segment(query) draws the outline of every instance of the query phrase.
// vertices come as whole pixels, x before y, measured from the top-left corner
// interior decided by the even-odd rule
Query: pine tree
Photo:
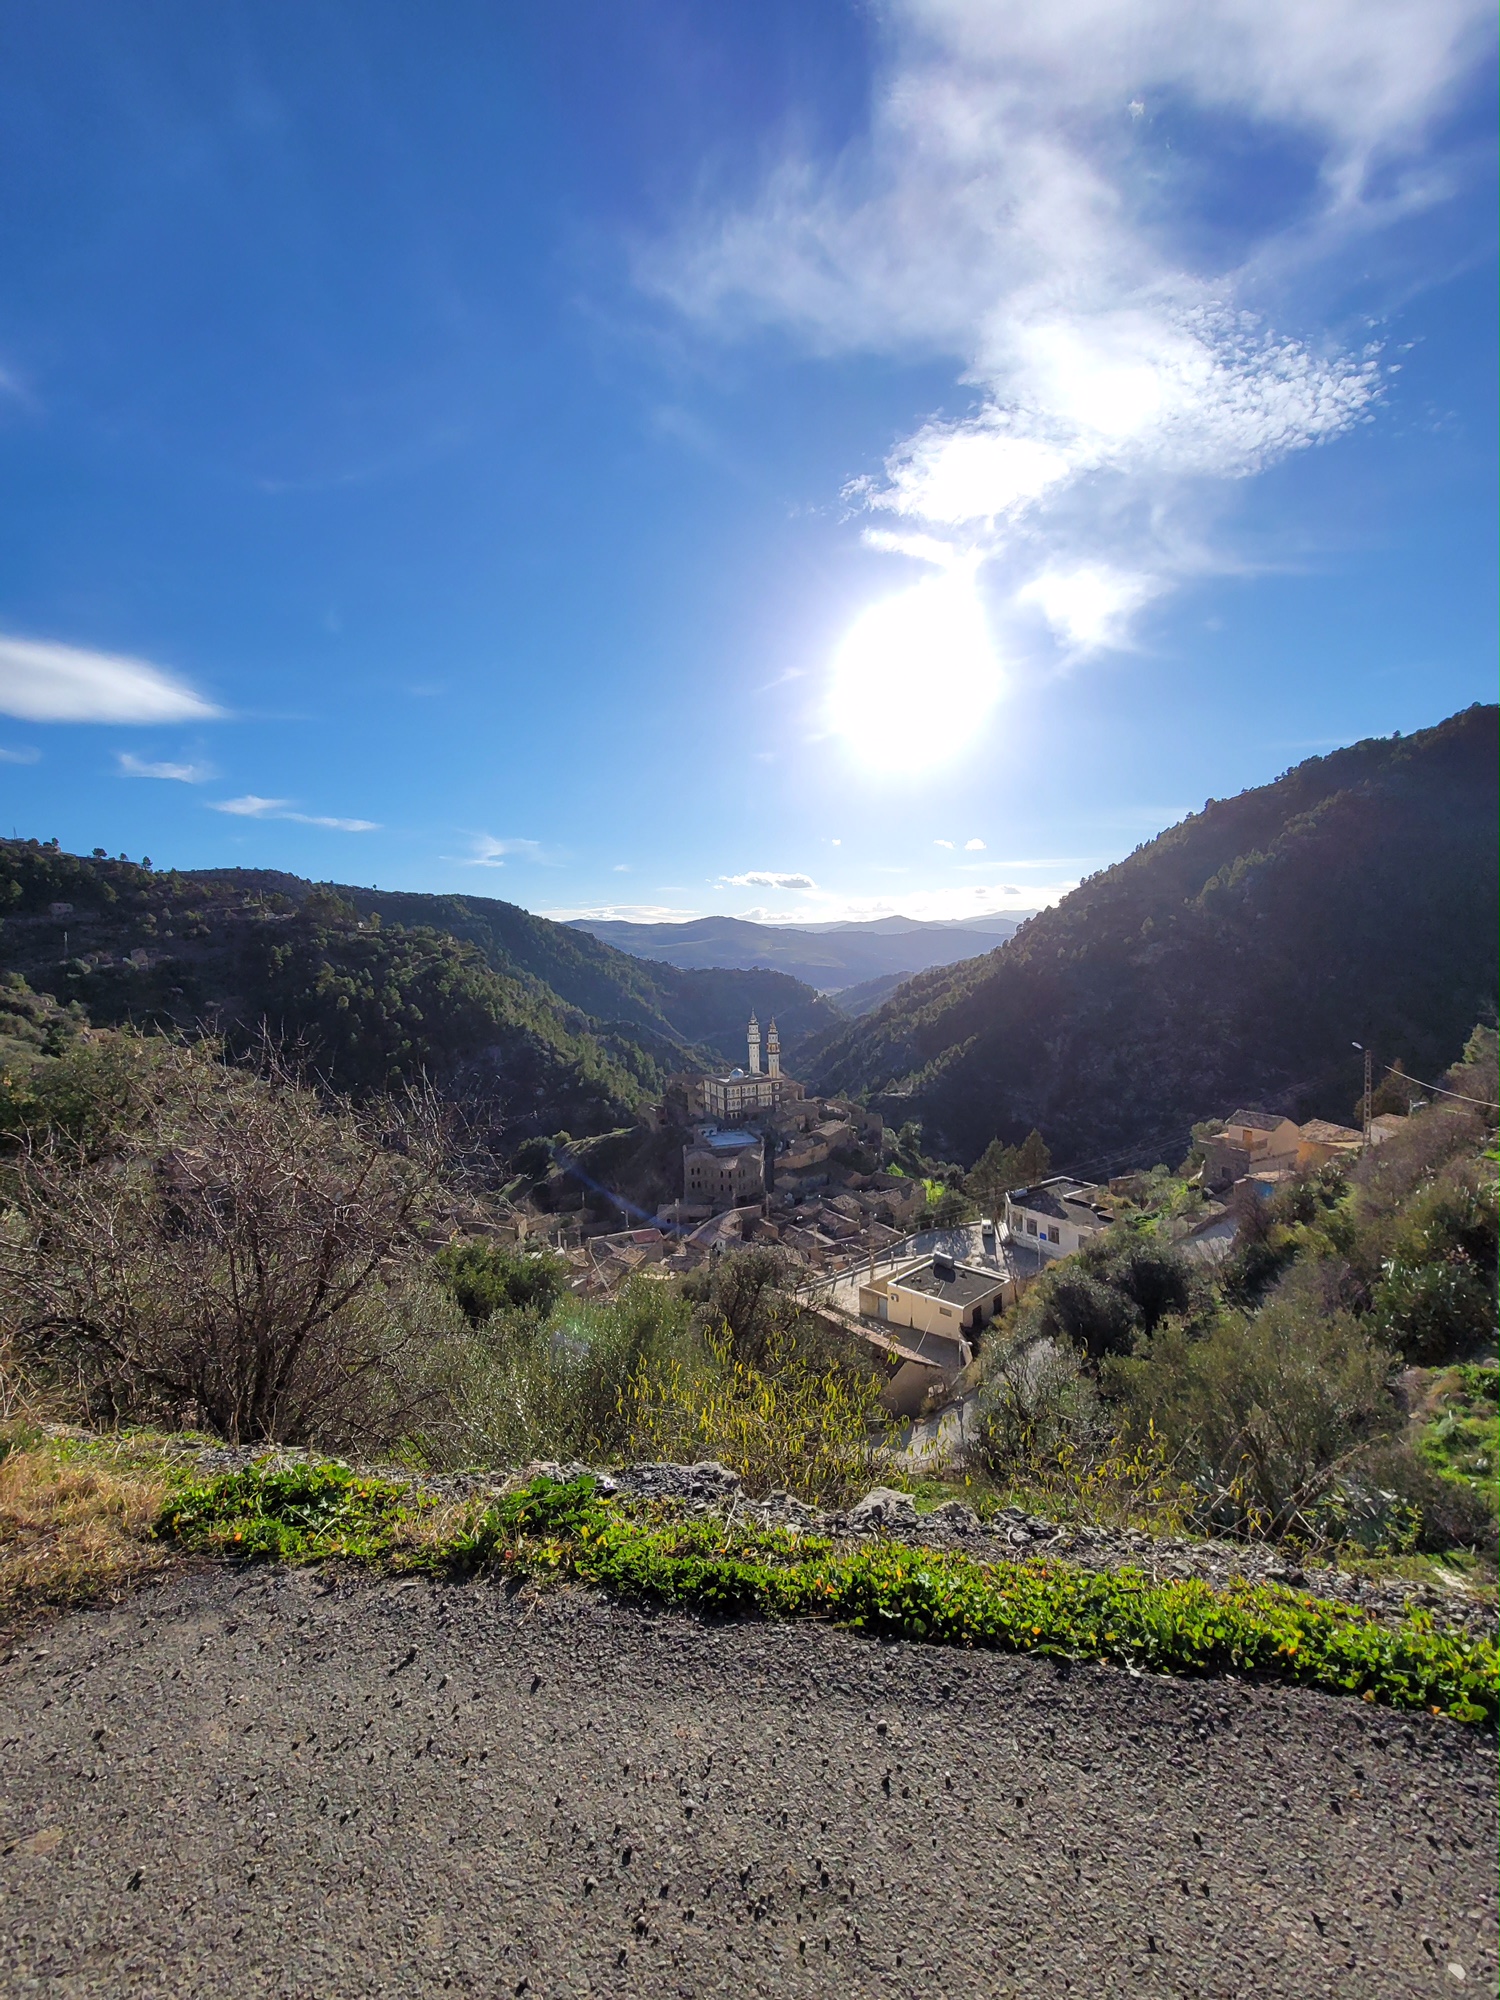
[[[997,1220],[1003,1207],[1006,1192],[1011,1188],[1021,1185],[1025,1177],[1017,1149],[1004,1145],[998,1137],[992,1140],[965,1180],[965,1190],[985,1214]]]
[[[1019,1184],[1030,1185],[1045,1178],[1049,1173],[1051,1165],[1051,1155],[1039,1131],[1033,1128],[1019,1150],[1018,1159]]]

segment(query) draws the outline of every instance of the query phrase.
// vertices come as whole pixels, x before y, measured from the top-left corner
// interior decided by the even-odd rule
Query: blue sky
[[[0,776],[3,829],[185,866],[240,862],[340,880],[498,895],[547,912],[948,915],[1034,907],[1190,810],[1357,736],[1418,728],[1494,691],[1494,156],[1490,9],[1472,0],[904,0],[888,5],[578,0],[564,9],[319,0],[3,5],[0,22]]]

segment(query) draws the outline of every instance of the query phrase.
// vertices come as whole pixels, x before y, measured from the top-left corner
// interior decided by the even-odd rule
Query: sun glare
[[[955,571],[926,580],[900,595],[874,604],[859,616],[841,643],[832,664],[828,715],[833,728],[864,761],[886,761],[903,768],[934,766],[963,750],[1000,693],[1001,673],[971,572]]]

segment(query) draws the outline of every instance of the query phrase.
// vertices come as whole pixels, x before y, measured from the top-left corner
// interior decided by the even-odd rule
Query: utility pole
[[[1352,1046],[1363,1054],[1364,1065],[1363,1116],[1363,1137],[1365,1144],[1369,1145],[1372,1115],[1373,1054],[1368,1046],[1353,1042]]]
[[[1373,1060],[1371,1049],[1365,1048],[1364,1055],[1363,1136],[1367,1145],[1369,1141],[1372,1117],[1372,1082]]]

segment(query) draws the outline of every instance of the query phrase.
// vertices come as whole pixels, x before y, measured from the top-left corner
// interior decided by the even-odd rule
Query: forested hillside
[[[751,1008],[777,1016],[788,1049],[837,1017],[810,989],[780,973],[685,972],[636,960],[584,935],[491,899],[390,894],[318,885],[269,871],[178,872],[103,856],[77,857],[37,841],[0,841],[0,966],[93,1022],[187,1028],[215,1024],[234,1041],[254,1037],[264,1024],[277,1037],[299,1045],[333,1085],[356,1094],[424,1074],[516,1131],[589,1133],[621,1123],[674,1069],[742,1055],[744,1022]]]
[[[894,1117],[923,1119],[931,1145],[971,1160],[995,1134],[1014,1141],[1039,1126],[1060,1165],[1095,1170],[1114,1159],[1163,1157],[1186,1140],[1190,1122],[1245,1102],[1347,1120],[1361,1071],[1354,1040],[1428,1078],[1446,1068],[1475,1021],[1496,1018],[1497,708],[1474,706],[1437,727],[1406,738],[1373,739],[1299,765],[1274,783],[1207,806],[1028,922],[1004,950],[908,981],[885,1007],[834,1035],[812,1067],[822,1088],[867,1092]]]

